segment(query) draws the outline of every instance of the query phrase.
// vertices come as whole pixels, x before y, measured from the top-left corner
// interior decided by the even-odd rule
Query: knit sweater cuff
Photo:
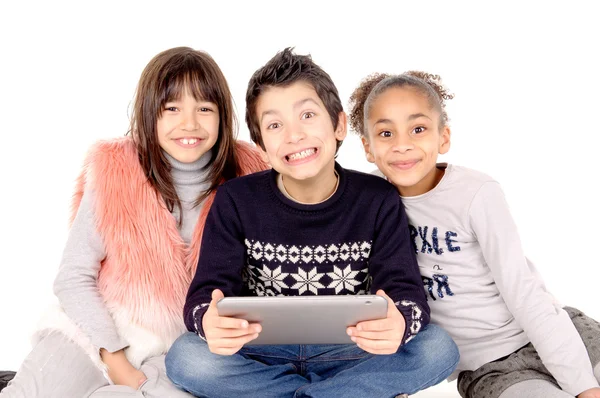
[[[407,343],[417,335],[419,331],[427,325],[429,320],[426,314],[418,304],[409,300],[401,300],[395,303],[398,309],[404,317],[406,323],[405,328],[404,335],[402,339],[401,345]]]

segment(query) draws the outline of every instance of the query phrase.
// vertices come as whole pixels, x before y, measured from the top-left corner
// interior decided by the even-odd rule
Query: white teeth
[[[185,138],[180,141],[185,145],[192,145],[196,143],[197,141],[197,139],[185,139]]]
[[[305,158],[315,153],[317,151],[313,148],[312,148],[300,152],[289,155],[288,158],[290,160],[297,160]]]

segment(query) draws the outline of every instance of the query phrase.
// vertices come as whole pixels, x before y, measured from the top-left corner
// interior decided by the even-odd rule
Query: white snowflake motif
[[[276,256],[278,261],[283,263],[287,258],[287,250],[284,245],[279,244],[276,249]]]
[[[349,244],[344,243],[340,248],[340,257],[343,261],[347,261],[350,256],[350,247],[347,245]]]
[[[263,296],[267,295],[265,293],[266,289],[264,285],[264,284],[259,281],[260,282],[257,282],[255,286],[254,291],[257,296]]]
[[[273,246],[271,244],[267,243],[264,248],[263,254],[265,258],[269,261],[272,261],[275,257],[275,250]]]
[[[264,284],[265,287],[272,287],[280,293],[282,288],[290,288],[283,280],[290,274],[281,272],[281,265],[273,270],[269,269],[264,263],[262,269],[258,268],[257,269],[260,274],[259,277]]]
[[[298,262],[300,259],[300,250],[299,248],[295,246],[291,246],[288,251],[288,260],[294,263],[294,264]]]
[[[252,254],[253,258],[257,260],[261,259],[263,255],[262,250],[263,252],[263,245],[261,244],[262,243],[258,241],[253,245],[252,250]]]
[[[334,262],[338,259],[339,253],[339,249],[335,244],[331,244],[327,249],[327,257],[330,262]]]
[[[315,266],[311,271],[307,272],[300,268],[298,268],[298,274],[291,274],[291,276],[298,282],[290,288],[299,290],[299,296],[308,290],[317,296],[319,287],[322,289],[326,287],[319,282],[321,278],[326,274],[322,273],[318,273]]]
[[[361,253],[363,258],[368,259],[370,254],[371,246],[371,245],[369,242],[363,241],[360,247]]]
[[[319,263],[323,263],[326,259],[326,249],[322,246],[317,246],[314,251],[314,259]]]
[[[355,293],[355,287],[361,285],[362,281],[355,279],[357,275],[360,271],[352,271],[349,263],[346,268],[342,270],[342,269],[334,265],[334,272],[326,273],[333,281],[326,287],[331,288],[335,287],[336,294],[340,293],[344,289]]]
[[[353,243],[350,249],[351,253],[351,257],[356,261],[360,258],[362,253],[361,252],[358,244],[357,243]]]
[[[309,264],[313,257],[313,253],[312,249],[308,246],[305,246],[301,251],[302,256],[301,257],[303,262]]]

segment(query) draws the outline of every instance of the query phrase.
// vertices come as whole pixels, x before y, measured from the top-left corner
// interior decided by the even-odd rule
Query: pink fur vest
[[[77,181],[72,208],[71,223],[75,216],[85,189],[94,189],[96,200],[94,207],[97,228],[105,245],[106,257],[102,262],[98,278],[99,290],[122,338],[130,345],[125,351],[132,364],[137,367],[146,358],[165,353],[176,338],[185,331],[182,315],[187,290],[196,269],[204,223],[214,197],[214,191],[204,203],[189,246],[180,238],[175,219],[167,209],[164,202],[146,179],[138,160],[136,148],[130,137],[101,142],[92,147],[85,161],[83,170]],[[256,150],[248,144],[238,141],[235,151],[243,175],[262,170],[267,167]],[[98,347],[93,347],[73,322],[66,321],[49,328],[61,330],[82,346],[99,366]],[[68,318],[61,310],[61,317]]]

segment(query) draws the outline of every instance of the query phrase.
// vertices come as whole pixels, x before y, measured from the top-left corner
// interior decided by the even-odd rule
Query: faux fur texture
[[[205,200],[189,246],[180,237],[175,220],[163,201],[146,179],[139,163],[135,146],[130,137],[106,141],[102,141],[93,146],[85,161],[83,170],[77,181],[70,222],[74,219],[84,191],[91,188],[95,190],[96,201],[94,207],[97,228],[104,242],[106,253],[98,277],[98,288],[114,320],[120,336],[130,345],[125,351],[130,362],[137,367],[148,357],[166,353],[176,338],[186,330],[182,316],[186,293],[196,270],[204,224],[214,197],[214,192]],[[47,313],[38,330],[51,329],[61,331],[80,345],[100,368],[105,368],[99,356],[99,347],[94,347],[88,338],[72,320],[58,307]],[[236,153],[243,175],[262,170],[267,168],[256,149],[247,143],[237,142]]]

